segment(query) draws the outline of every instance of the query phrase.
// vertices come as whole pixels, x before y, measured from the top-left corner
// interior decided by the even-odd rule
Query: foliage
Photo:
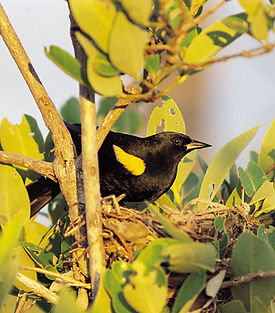
[[[275,206],[274,180],[275,176],[275,118],[263,139],[259,154],[252,152],[246,169],[236,167],[235,161],[258,130],[258,125],[241,134],[223,146],[209,165],[195,152],[189,154],[179,165],[176,179],[170,191],[158,199],[155,203],[144,204],[160,225],[164,235],[152,241],[128,262],[118,261],[112,262],[103,275],[95,302],[86,311],[77,306],[73,290],[61,288],[59,303],[53,307],[54,312],[145,312],[189,312],[199,305],[200,309],[207,308],[213,302],[225,279],[237,281],[240,285],[233,285],[225,304],[219,306],[220,312],[271,312],[270,304],[274,297],[275,245],[275,229],[272,225]],[[162,96],[162,105],[154,108],[147,127],[147,135],[154,134],[157,130],[185,132],[185,123],[177,105],[166,93],[173,85],[183,82],[189,76],[205,69],[212,64],[220,61],[216,54],[244,34],[251,36],[260,42],[263,48],[270,49],[269,32],[273,31],[274,5],[263,0],[239,1],[244,10],[239,14],[226,17],[203,30],[197,25],[202,15],[204,0],[135,1],[69,0],[73,16],[79,28],[75,36],[86,53],[87,65],[84,69],[77,60],[59,47],[52,46],[45,50],[47,56],[64,71],[83,85],[90,86],[99,94],[103,95],[98,111],[99,124],[119,98],[128,97],[128,91],[121,78],[125,73],[135,79],[142,88],[142,93],[137,100],[153,100]],[[33,173],[23,168],[0,164],[1,191],[0,222],[1,227],[0,244],[0,304],[4,303],[12,284],[19,290],[31,291],[15,278],[18,264],[50,271],[39,275],[32,271],[20,268],[20,272],[47,287],[57,285],[54,275],[67,276],[71,269],[69,258],[73,240],[68,234],[70,223],[64,213],[64,203],[59,199],[55,203],[55,214],[50,216],[51,228],[29,219],[30,202],[24,185],[35,179]],[[44,141],[33,117],[24,115],[20,125],[11,125],[7,119],[3,119],[0,126],[1,147],[5,151],[17,153],[38,159],[52,159],[50,138]],[[217,214],[211,222],[216,234],[215,240],[208,240],[210,235],[198,240],[194,232],[180,228],[170,215],[178,216],[191,209],[193,215],[207,213],[212,207],[226,209],[227,216]],[[143,125],[143,117],[131,106],[113,127],[117,130],[134,133]],[[77,99],[69,99],[61,110],[62,117],[71,122],[79,122],[79,108]],[[169,299],[169,280],[174,275],[182,278],[173,299]],[[234,212],[239,220],[248,222],[234,234],[228,225]],[[158,90],[159,84],[173,72],[177,73],[176,80],[166,89]],[[193,169],[198,162],[201,168],[199,173]],[[208,298],[203,302],[199,301],[204,293]],[[102,26],[99,33],[98,25]]]

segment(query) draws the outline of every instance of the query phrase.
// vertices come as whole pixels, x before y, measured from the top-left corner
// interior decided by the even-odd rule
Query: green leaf
[[[237,242],[234,247],[232,255],[232,259],[231,263],[235,278],[244,275],[251,273],[255,273],[258,271],[275,271],[275,253],[269,244],[259,238],[251,233],[242,233],[239,237]],[[261,300],[263,304],[267,306],[274,295],[275,291],[275,278],[258,278],[249,282],[232,288],[232,292],[234,299],[241,300],[244,304],[247,311],[251,311],[253,298],[256,296]]]
[[[118,12],[115,19],[110,36],[108,50],[111,62],[117,69],[124,73],[132,76],[138,78],[141,71],[144,67],[144,51],[145,45],[148,40],[146,31],[131,23],[127,18],[123,12]]]
[[[122,0],[120,1],[123,7],[127,12],[127,13],[133,21],[137,22],[145,26],[148,26],[149,20],[149,18],[152,13],[153,4],[151,0],[144,0],[134,1]]]
[[[13,167],[6,165],[0,165],[0,182],[1,180],[0,197],[1,200],[0,205],[0,224],[4,230],[4,228],[8,222],[15,218],[15,216],[20,216],[21,226],[26,225],[29,220],[30,214],[30,202],[28,194],[21,177],[18,173]]]
[[[99,53],[96,54],[94,61],[94,68],[97,73],[102,76],[107,77],[111,77],[119,75],[121,73],[110,63],[105,55],[99,52]]]
[[[247,313],[247,312],[242,302],[238,300],[233,300],[225,304],[220,306],[221,313]]]
[[[259,164],[264,171],[268,170],[274,163],[274,161],[272,157],[271,157],[269,153],[274,149],[275,149],[275,140],[274,142],[275,134],[275,119],[273,119],[273,120],[265,135],[262,143],[260,152],[259,157]],[[268,174],[267,175],[269,179],[272,177],[272,172]],[[274,174],[274,169],[273,172]]]
[[[107,52],[108,47],[108,43],[110,34],[116,14],[116,10],[115,6],[112,2],[108,0],[104,1],[100,0],[87,0],[83,1],[75,0],[69,0],[70,7],[74,18],[81,29],[85,33],[91,37],[103,52]]]
[[[80,110],[78,98],[72,97],[68,99],[65,104],[63,104],[60,110],[61,115],[64,120],[70,123],[80,123]]]
[[[197,242],[187,243],[178,242],[174,244],[169,245],[164,249],[163,256],[167,256],[169,261],[169,270],[180,273],[188,273],[201,270],[207,270],[214,273],[216,260],[216,251],[213,245],[209,243],[206,244]]]
[[[220,239],[215,241],[215,245],[217,249],[219,254],[218,256],[220,259],[223,258],[230,243],[230,239],[225,226],[225,217],[217,216],[214,221],[214,226],[218,228],[218,232],[220,233]]]
[[[139,313],[149,313],[162,312],[163,309],[166,303],[167,293],[168,292],[167,285],[168,285],[167,278],[163,269],[161,268],[151,270],[148,272],[144,263],[136,261],[132,264],[132,269],[135,273],[129,276],[129,283],[124,286],[123,290],[123,294],[128,303]]]
[[[56,46],[52,45],[50,45],[49,50],[49,52],[45,46],[44,51],[48,58],[52,60],[57,66],[67,74],[85,86],[86,85],[83,79],[82,74],[81,66],[78,60],[76,59],[70,54],[64,50]]]
[[[242,13],[234,16],[230,16],[223,20],[224,24],[230,28],[241,34],[245,33],[249,33],[249,25],[247,21],[246,20],[247,15],[244,13]]]
[[[253,183],[246,171],[244,171],[240,166],[239,171],[240,180],[242,185],[242,186],[246,193],[249,197],[252,197],[256,190],[254,185],[253,184]]]
[[[200,33],[191,43],[187,49],[184,58],[184,62],[189,63],[198,63],[203,62],[209,60],[212,56],[216,55],[219,51],[231,43],[240,36],[240,33],[226,25],[228,18],[237,17],[243,18],[242,15],[237,14],[224,19],[220,21],[215,23]]]
[[[206,282],[206,275],[205,271],[200,271],[202,272],[195,272],[189,275],[189,277],[185,280],[180,289],[178,292],[175,302],[172,309],[172,313],[181,313],[188,312],[198,296],[205,286]]]
[[[239,155],[248,143],[254,136],[259,127],[256,126],[233,139],[220,149],[213,159],[209,165],[201,186],[199,198],[204,199],[211,201],[214,197],[219,189],[222,183],[226,177],[228,172],[236,160]],[[198,204],[198,208],[207,208],[208,206],[202,203]],[[214,189],[210,196],[209,185],[214,185]]]
[[[88,57],[87,66],[87,75],[89,82],[95,91],[105,96],[114,96],[122,94],[122,84],[119,76],[107,77],[102,76],[97,73],[94,68],[94,62],[99,52],[97,50],[94,46],[85,36],[78,32],[76,36]]]
[[[0,234],[0,252],[1,250],[0,259],[0,275],[1,279],[0,284],[0,310],[2,307],[2,305],[12,286],[16,271],[19,264],[12,257],[14,247],[17,245],[18,241],[22,228],[21,217],[17,215],[7,223],[5,228]]]
[[[180,231],[175,227],[172,224],[169,220],[168,218],[167,218],[162,214],[157,211],[154,205],[150,204],[149,204],[148,208],[151,213],[154,214],[162,225],[169,235],[175,239],[176,239],[183,242],[193,242],[193,241],[189,235],[186,232]]]
[[[146,61],[145,68],[151,75],[153,79],[154,79],[157,72],[159,68],[160,62],[160,58],[159,54],[154,54],[156,55],[150,55],[146,56]]]

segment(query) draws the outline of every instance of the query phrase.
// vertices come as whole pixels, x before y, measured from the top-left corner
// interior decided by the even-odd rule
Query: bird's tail
[[[42,177],[39,178],[28,185],[26,187],[30,199],[31,205],[31,217],[35,215],[38,212],[47,204],[59,194],[60,192],[59,184],[48,178]]]

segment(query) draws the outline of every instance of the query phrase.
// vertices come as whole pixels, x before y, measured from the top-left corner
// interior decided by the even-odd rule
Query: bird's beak
[[[194,140],[192,140],[191,143],[190,143],[186,145],[187,151],[191,151],[196,149],[200,149],[210,147],[212,146],[209,144]]]

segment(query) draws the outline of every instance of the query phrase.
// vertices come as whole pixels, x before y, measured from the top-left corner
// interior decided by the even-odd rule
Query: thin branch
[[[22,313],[23,311],[23,309],[27,301],[27,293],[22,293],[24,294],[18,295],[19,299],[17,307],[15,313]]]
[[[20,267],[21,270],[25,270],[37,272],[42,274],[51,276],[63,281],[71,286],[78,287],[86,288],[87,289],[91,289],[91,284],[84,283],[80,282],[68,277],[55,272],[54,272],[40,268],[32,267]]]
[[[23,274],[18,272],[16,275],[16,280],[21,283],[25,286],[27,287],[33,292],[39,296],[41,296],[48,301],[52,303],[57,303],[59,298],[57,295],[41,284],[24,275]]]
[[[51,162],[47,162],[40,160],[24,156],[9,152],[1,151],[0,152],[0,162],[6,163],[7,164],[11,164],[19,166],[25,167],[38,173],[55,181],[56,181],[56,179],[53,170],[53,166]]]
[[[275,169],[275,163],[271,165],[265,172],[265,174],[269,174],[271,172]]]
[[[145,96],[140,94],[142,88],[138,87],[133,87],[131,90],[132,95],[126,96],[128,97],[124,99],[120,99],[116,105],[110,110],[104,119],[97,131],[97,149],[99,150],[104,140],[111,128],[119,117],[123,113],[130,103],[140,101]]]
[[[226,281],[221,284],[221,288],[227,288],[240,285],[244,283],[247,283],[255,279],[260,278],[274,278],[275,276],[275,271],[266,271],[268,272],[262,271],[258,271],[254,273],[249,273],[249,274],[237,277],[230,281]]]

